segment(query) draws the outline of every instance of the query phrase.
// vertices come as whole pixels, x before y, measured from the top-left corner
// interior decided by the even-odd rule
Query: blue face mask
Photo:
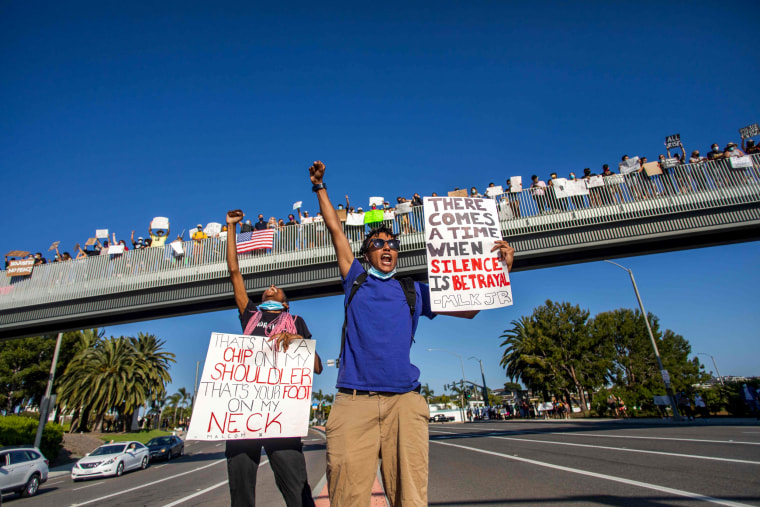
[[[258,307],[261,310],[275,311],[282,310],[286,310],[283,304],[277,301],[272,300],[268,300],[261,303]]]
[[[735,147],[730,147],[729,150],[731,152],[733,152],[735,149]]]
[[[389,273],[385,273],[378,270],[373,266],[371,266],[368,272],[371,275],[379,279],[383,280],[387,280],[391,278],[396,274],[396,270],[395,269]]]

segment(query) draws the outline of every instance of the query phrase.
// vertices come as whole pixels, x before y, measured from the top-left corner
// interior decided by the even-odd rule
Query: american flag
[[[257,249],[270,249],[273,247],[274,233],[274,229],[266,229],[249,232],[240,233],[237,237],[237,253],[242,253],[251,251]]]

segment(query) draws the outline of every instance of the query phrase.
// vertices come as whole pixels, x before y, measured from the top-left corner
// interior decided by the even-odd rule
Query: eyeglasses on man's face
[[[390,249],[398,251],[400,246],[400,241],[397,239],[391,239],[387,240],[376,238],[371,240],[371,246],[378,249],[385,248],[383,247],[387,244]]]

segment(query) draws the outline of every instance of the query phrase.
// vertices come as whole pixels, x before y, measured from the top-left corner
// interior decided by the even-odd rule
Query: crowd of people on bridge
[[[571,170],[565,179],[552,171],[545,181],[535,174],[525,186],[513,184],[513,178],[507,178],[504,186],[497,186],[493,181],[481,192],[474,186],[467,192],[456,187],[456,194],[497,199],[501,220],[507,220],[548,213],[557,213],[602,207],[662,197],[669,197],[760,182],[760,172],[756,160],[750,168],[733,169],[728,162],[735,157],[760,154],[760,147],[751,139],[741,139],[741,150],[735,142],[729,142],[722,148],[715,142],[703,157],[699,150],[692,151],[689,158],[683,144],[672,154],[670,149],[658,157],[656,164],[660,174],[650,175],[645,169],[648,163],[647,156],[638,156],[637,170],[623,174],[614,172],[607,163],[603,165],[599,174],[586,167],[579,174]],[[116,260],[131,250],[163,248],[169,261],[198,264],[208,261],[203,248],[206,243],[213,242],[206,250],[220,252],[222,248],[215,244],[226,239],[226,223],[218,229],[197,225],[182,248],[172,248],[171,243],[185,243],[184,232],[169,242],[171,229],[154,229],[150,224],[144,237],[132,231],[128,242],[112,233],[111,240],[91,237],[82,247],[78,242],[72,251],[60,252],[56,245],[54,257],[48,261],[41,251],[27,256],[37,265],[53,262],[66,262],[104,255]],[[348,196],[336,207],[344,232],[351,241],[362,242],[367,231],[381,222],[398,234],[409,234],[423,230],[422,213],[423,198],[416,192],[409,197],[398,196],[394,202],[373,202],[365,207],[352,206]],[[321,213],[313,214],[299,207],[285,219],[259,213],[255,221],[247,219],[236,225],[241,233],[273,229],[274,237],[271,248],[257,251],[251,254],[272,253],[328,246],[329,240]],[[569,182],[585,182],[584,193],[566,196],[558,190]],[[131,266],[134,272],[153,270],[150,266]],[[623,155],[620,165],[630,165],[631,156]],[[5,270],[12,259],[20,258],[5,254]]]

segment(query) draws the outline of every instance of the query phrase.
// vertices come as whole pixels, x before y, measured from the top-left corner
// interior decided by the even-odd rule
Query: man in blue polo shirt
[[[331,505],[343,506],[368,505],[380,455],[383,486],[391,505],[427,505],[428,453],[428,406],[420,394],[419,369],[410,362],[410,349],[420,316],[435,317],[430,306],[429,288],[426,284],[401,282],[395,278],[399,241],[390,229],[381,226],[368,233],[360,251],[369,266],[368,271],[355,259],[336,212],[329,199],[323,179],[325,165],[316,161],[309,169],[312,189],[317,195],[324,222],[331,235],[346,296],[346,329],[337,383],[338,391],[326,426],[328,488]],[[491,251],[498,251],[511,270],[514,251],[506,241],[497,241]],[[473,318],[478,311],[442,313],[467,318]],[[351,298],[355,284],[360,282],[358,288]]]

